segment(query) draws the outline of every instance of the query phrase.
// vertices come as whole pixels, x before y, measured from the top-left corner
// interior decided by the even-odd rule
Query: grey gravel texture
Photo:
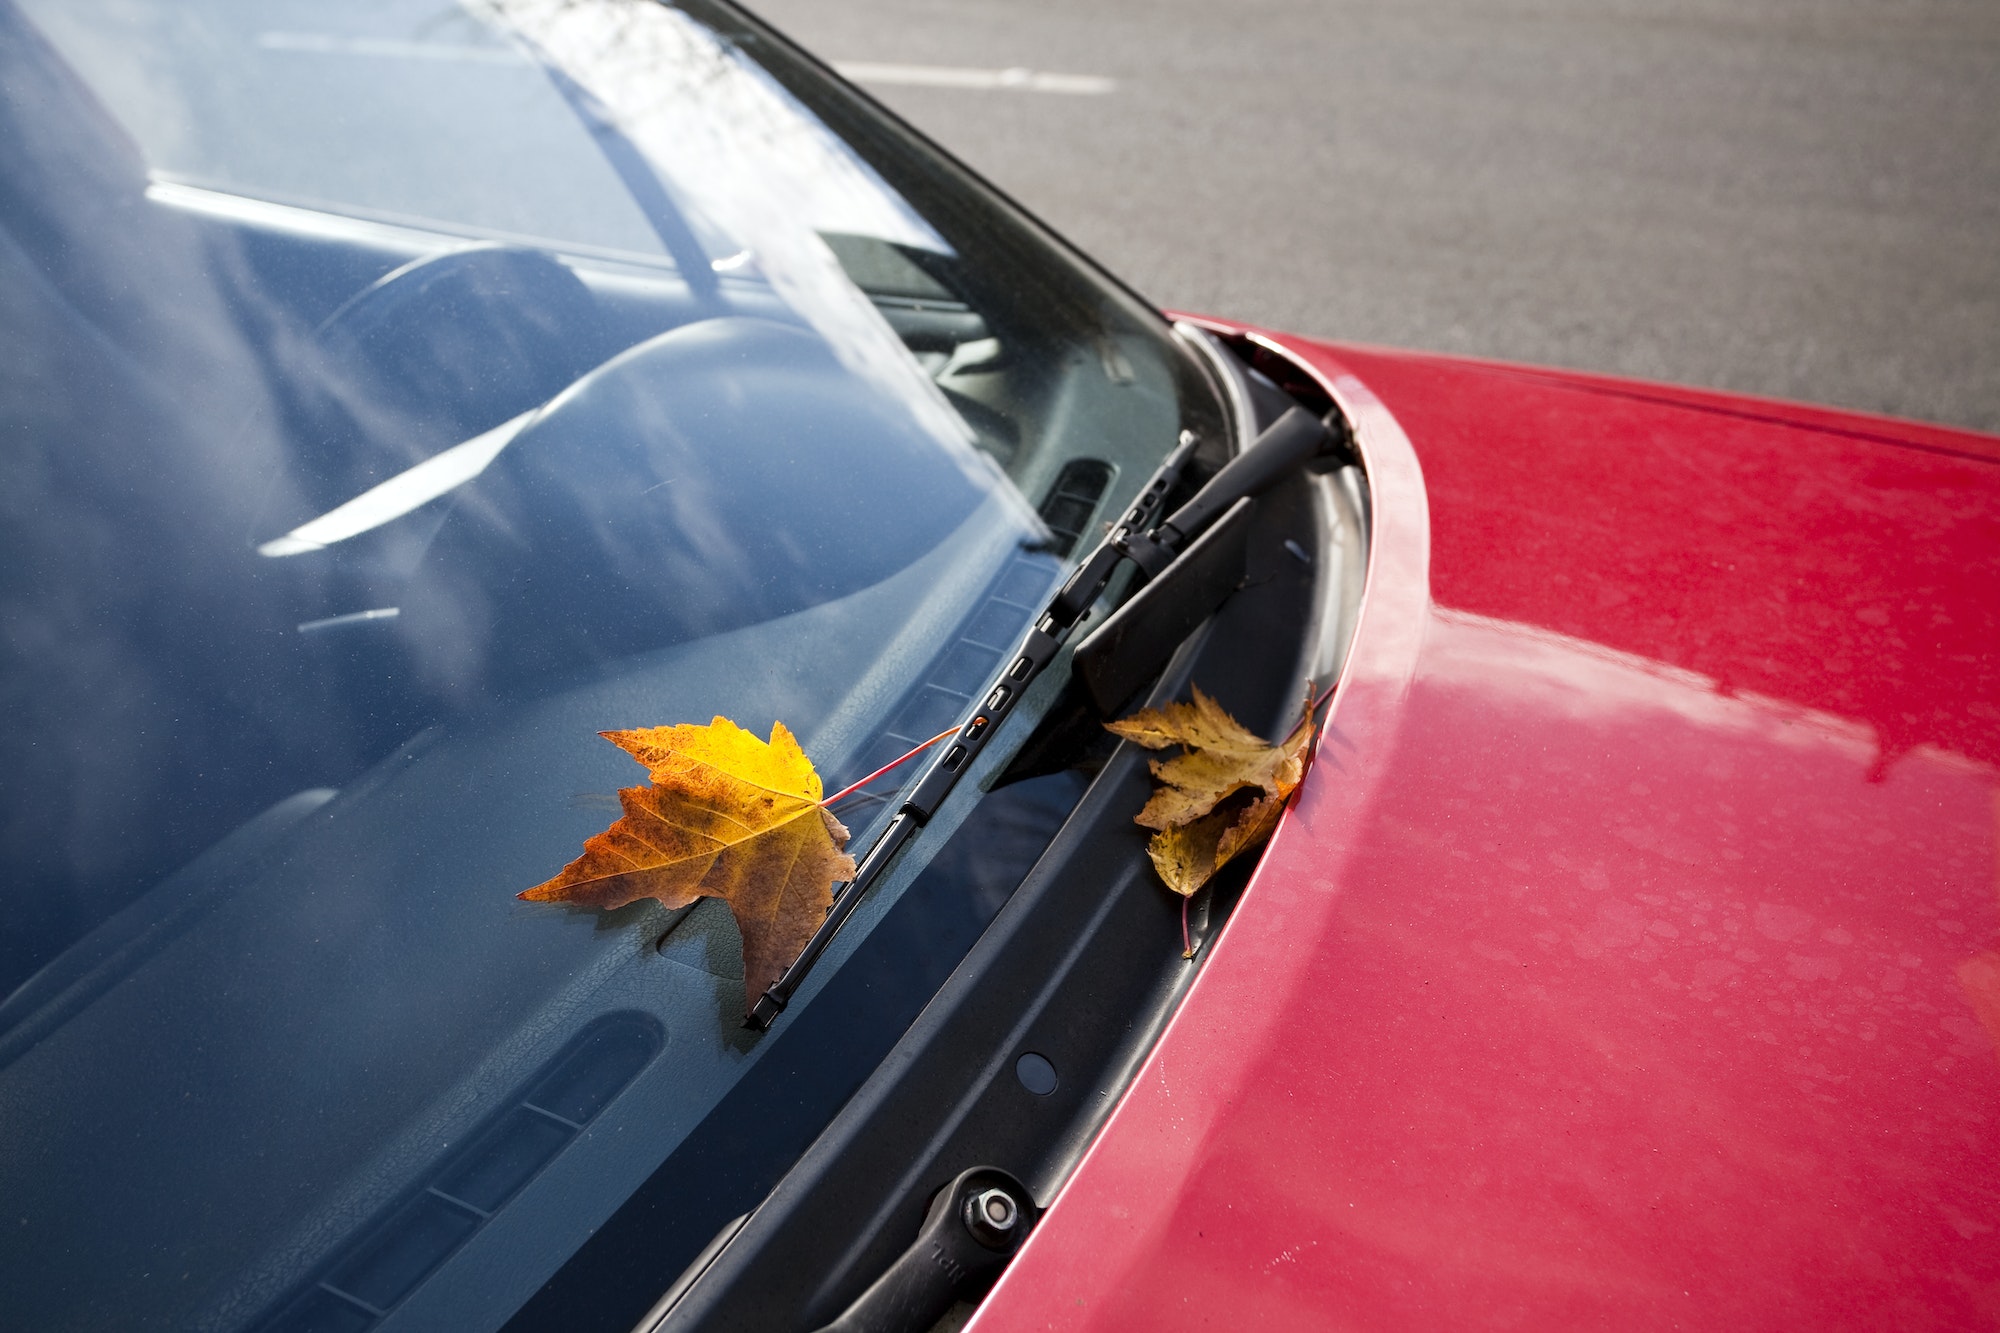
[[[826,59],[1109,75],[1118,89],[1102,97],[882,85],[869,90],[1157,302],[1314,335],[1602,371],[1889,413],[2000,432],[2000,0],[752,0],[755,10]]]

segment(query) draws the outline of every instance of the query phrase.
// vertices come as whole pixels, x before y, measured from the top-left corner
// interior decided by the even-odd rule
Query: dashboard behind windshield
[[[742,982],[727,911],[566,913],[513,902],[616,814],[615,792],[641,776],[596,731],[728,716],[761,734],[784,720],[835,789],[957,720],[1073,554],[1185,428],[1221,440],[1215,395],[1159,319],[863,101],[733,14],[629,0],[388,0],[366,5],[0,0],[0,901],[11,923],[0,944],[0,1190],[20,1219],[0,1242],[12,1317],[31,1327],[388,1327],[495,1326],[739,1084],[766,1048],[736,1028]],[[906,1023],[1076,795],[1064,777],[989,809],[979,855],[950,839],[978,793],[941,814],[938,836],[843,934],[842,959],[880,930],[910,943],[877,1025]],[[841,812],[864,840],[894,785]],[[831,1105],[867,1068],[816,1074]]]

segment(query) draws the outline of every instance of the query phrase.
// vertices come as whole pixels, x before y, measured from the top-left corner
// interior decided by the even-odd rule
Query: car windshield
[[[1222,441],[1217,394],[1165,322],[873,106],[739,13],[649,0],[0,0],[0,941],[0,1254],[10,1326],[26,1328],[481,1328],[503,1324],[660,1165],[721,1123],[776,1147],[686,1208],[703,1237],[772,1183],[959,959],[1081,790],[1069,775],[994,788],[999,744],[850,925],[774,1034],[745,1033],[737,930],[720,904],[591,913],[515,901],[577,854],[644,774],[599,731],[728,717],[760,734],[784,721],[834,790],[958,720],[1066,566],[1186,429]],[[888,1033],[759,1074],[786,1027],[845,994],[841,1031]],[[890,808],[895,779],[839,810],[862,844]],[[1017,744],[1051,702],[1048,688],[1008,720]]]

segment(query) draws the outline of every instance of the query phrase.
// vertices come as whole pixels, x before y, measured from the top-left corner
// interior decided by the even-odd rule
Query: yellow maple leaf
[[[822,805],[822,781],[788,729],[776,722],[768,743],[720,716],[707,726],[682,725],[599,733],[648,767],[651,785],[620,790],[623,817],[585,842],[583,853],[553,878],[519,894],[519,898],[609,909],[651,896],[672,909],[707,895],[727,902],[742,935],[747,1009],[784,972],[826,916],[833,883],[853,878],[856,866],[843,850],[850,834]]]
[[[1152,750],[1180,744],[1184,753],[1150,761],[1150,769],[1160,784],[1135,821],[1157,831],[1148,844],[1149,855],[1167,887],[1184,896],[1191,895],[1233,857],[1267,839],[1304,772],[1304,754],[1311,737],[1311,710],[1281,744],[1274,746],[1243,727],[1211,697],[1194,688],[1192,703],[1175,702],[1106,724],[1109,731]],[[1260,793],[1247,803],[1229,798],[1248,789]]]

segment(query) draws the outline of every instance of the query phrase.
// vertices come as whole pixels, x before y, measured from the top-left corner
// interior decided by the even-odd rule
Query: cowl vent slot
[[[642,1012],[622,1011],[593,1020],[414,1190],[375,1216],[262,1326],[263,1333],[362,1333],[387,1315],[561,1152],[662,1049],[665,1035],[659,1021]]]
[[[1047,549],[1058,557],[1067,558],[1085,533],[1114,474],[1111,463],[1099,459],[1077,458],[1065,464],[1037,512],[1053,534]]]

